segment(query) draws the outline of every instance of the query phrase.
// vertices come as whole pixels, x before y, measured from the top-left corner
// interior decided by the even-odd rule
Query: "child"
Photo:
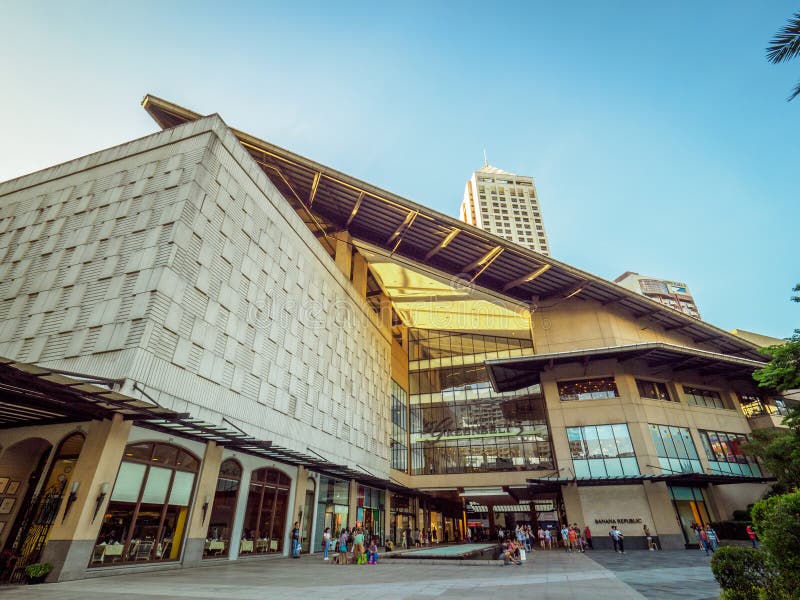
[[[368,548],[368,559],[367,564],[378,565],[378,547],[377,543],[378,539],[377,536],[372,536],[370,544]]]

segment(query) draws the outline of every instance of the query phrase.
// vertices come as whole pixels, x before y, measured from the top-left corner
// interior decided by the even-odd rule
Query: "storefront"
[[[232,458],[222,462],[215,492],[212,499],[211,511],[203,556],[204,558],[228,556],[230,552],[234,522],[242,475],[242,467],[240,463]]]
[[[404,494],[389,492],[390,496],[390,530],[389,535],[391,539],[397,547],[403,547],[404,540],[408,546],[410,540],[413,546],[413,534],[416,528],[415,505],[415,498]]]
[[[685,543],[688,547],[699,545],[698,539],[692,526],[711,523],[711,519],[708,510],[704,490],[699,487],[677,486],[669,486],[670,498],[674,507],[677,520],[680,524]]]
[[[242,530],[242,539],[240,545],[240,554],[282,553],[284,549],[289,505],[289,495],[291,484],[290,477],[275,468],[261,468],[252,472],[247,498],[247,503]]]
[[[317,537],[321,538],[322,532],[329,527],[331,532],[335,538],[343,529],[348,528],[349,504],[349,481],[325,476],[321,476],[319,480],[319,492],[316,517],[317,521],[316,527]]]
[[[358,485],[357,490],[357,499],[356,522],[361,524],[365,531],[365,536],[378,536],[379,539],[383,540],[384,530],[385,500],[385,491],[362,485]]]

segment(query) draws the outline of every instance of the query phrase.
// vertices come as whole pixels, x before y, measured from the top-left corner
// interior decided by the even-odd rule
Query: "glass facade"
[[[330,528],[334,540],[343,528],[347,528],[349,512],[349,481],[324,476],[320,476],[318,502],[316,514],[316,537],[320,540],[325,528]]]
[[[483,360],[491,358],[532,353],[531,340],[454,332],[411,329],[409,333],[411,473],[416,475],[519,470],[553,469],[553,462],[543,398],[537,385],[512,393],[493,392]]]
[[[126,446],[108,506],[105,513],[91,561],[91,566],[144,561],[177,560],[180,555],[196,473],[199,467],[199,460],[177,446],[162,443],[142,442]]]
[[[630,437],[628,428],[626,424],[615,424],[591,426],[571,427],[566,428],[576,478],[598,478],[626,476],[639,474],[638,466]]]
[[[715,473],[748,476],[761,476],[761,471],[754,458],[746,457],[740,445],[748,440],[745,434],[700,430],[700,434],[709,462],[710,467]]]
[[[391,395],[391,468],[405,472],[408,472],[408,404],[407,395],[405,391],[396,381],[392,380]]]
[[[559,396],[562,401],[579,401],[612,398],[618,397],[618,391],[613,378],[598,378],[594,379],[586,379],[571,381],[559,382],[558,385]]]
[[[365,540],[374,535],[378,536],[383,541],[385,510],[385,491],[358,484],[357,493],[357,498],[356,521],[364,528]]]
[[[286,522],[289,508],[288,500],[291,481],[289,477],[276,469],[262,468],[252,472],[248,493],[240,546],[240,553],[259,553],[282,552],[284,543]]]
[[[210,512],[209,524],[204,551],[204,557],[215,556],[225,556],[230,552],[231,534],[242,472],[241,465],[233,459],[229,459],[222,462]]]
[[[675,510],[677,519],[680,524],[686,546],[695,546],[700,543],[692,526],[703,525],[711,522],[702,488],[683,486],[669,486],[669,493]]]
[[[691,472],[702,473],[703,471],[695,446],[688,428],[662,425],[649,424],[650,433],[657,450],[657,454],[662,471],[667,474],[678,473],[687,473]]]
[[[684,392],[688,404],[713,408],[725,409],[726,408],[719,392],[717,391],[694,387],[690,387],[684,386]]]
[[[637,387],[640,398],[668,401],[672,400],[665,383],[638,379],[636,380]]]

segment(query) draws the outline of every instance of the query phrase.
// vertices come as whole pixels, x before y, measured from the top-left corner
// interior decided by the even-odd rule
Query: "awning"
[[[496,391],[503,392],[517,390],[538,383],[542,372],[552,368],[556,365],[577,362],[588,363],[593,360],[604,360],[608,359],[627,360],[637,359],[644,360],[649,368],[671,367],[673,371],[682,370],[697,370],[706,375],[722,374],[729,377],[742,376],[749,379],[752,372],[765,366],[765,362],[723,354],[661,342],[650,342],[637,344],[542,354],[511,358],[491,359],[486,362],[492,384]]]
[[[580,487],[587,486],[605,486],[639,484],[646,481],[653,482],[665,482],[671,485],[700,486],[711,484],[716,485],[750,483],[765,483],[775,481],[773,477],[758,477],[735,475],[696,473],[683,473],[679,474],[646,474],[630,476],[587,478],[570,478],[566,477],[552,478],[530,478],[526,480],[530,487],[537,489],[544,487],[549,488],[559,487],[564,485],[575,484]]]
[[[110,419],[119,414],[124,419],[134,421],[138,426],[205,443],[210,441],[239,452],[305,468],[332,477],[356,480],[363,484],[408,493],[409,488],[372,474],[362,468],[362,472],[348,466],[333,463],[320,456],[294,451],[225,426],[212,424],[194,419],[187,413],[179,413],[162,407],[151,401],[131,397],[118,392],[124,381],[105,378],[44,367],[0,357],[0,430],[14,428]],[[135,383],[133,388],[147,398],[146,392]]]

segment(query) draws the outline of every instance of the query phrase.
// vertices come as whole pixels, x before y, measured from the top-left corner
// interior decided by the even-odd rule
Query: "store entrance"
[[[704,526],[711,522],[703,489],[698,487],[689,487],[675,486],[670,488],[670,494],[677,518],[680,524],[686,548],[699,548],[699,542],[694,529],[699,526]]]

